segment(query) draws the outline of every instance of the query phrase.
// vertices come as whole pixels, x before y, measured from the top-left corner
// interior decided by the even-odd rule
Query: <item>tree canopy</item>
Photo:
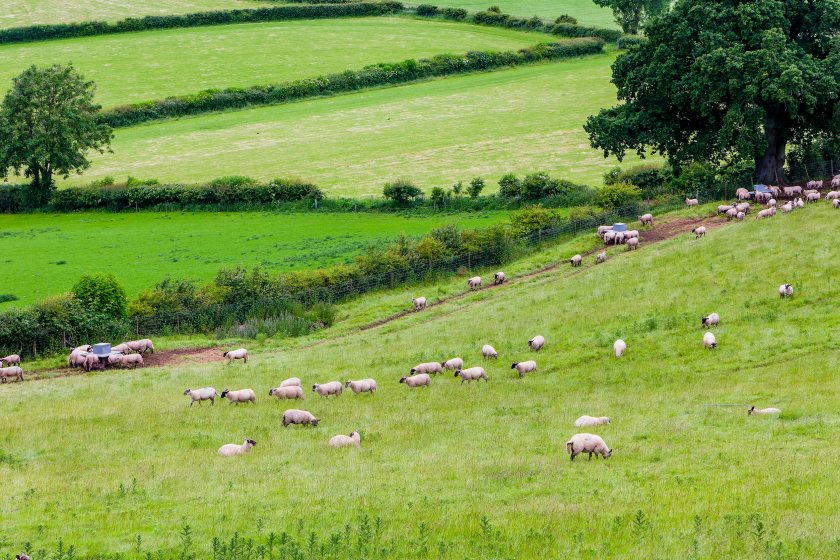
[[[668,0],[594,0],[595,4],[612,9],[616,22],[620,25],[625,33],[638,34],[642,26],[650,17],[660,14],[668,7]]]
[[[633,47],[614,62],[612,80],[618,89],[619,105],[589,118],[584,127],[593,146],[622,159],[627,150],[634,150],[642,157],[649,153],[666,155],[676,169],[689,162],[755,162],[755,179],[767,183],[778,183],[783,177],[783,167],[788,147],[835,139],[840,132],[840,0],[678,0],[669,12],[651,19],[644,30],[649,40]]]

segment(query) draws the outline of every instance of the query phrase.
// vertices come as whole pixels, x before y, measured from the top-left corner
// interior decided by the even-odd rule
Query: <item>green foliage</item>
[[[644,198],[653,198],[669,192],[669,188],[668,182],[670,178],[670,171],[665,169],[662,165],[652,164],[644,164],[627,168],[622,170],[619,166],[605,173],[604,182],[607,186],[618,183],[627,183],[639,187],[641,194]]]
[[[500,178],[498,182],[500,188],[499,191],[499,196],[505,198],[519,198],[522,193],[522,184],[515,174],[511,173],[507,173]]]
[[[554,20],[554,23],[559,24],[566,24],[577,25],[579,20],[567,14],[563,14]]]
[[[416,7],[416,11],[417,15],[422,16],[428,17],[437,15],[438,11],[438,7],[433,5],[425,4],[421,4]]]
[[[82,305],[113,318],[123,318],[126,314],[127,298],[124,290],[113,274],[97,273],[83,275],[72,288],[73,297]]]
[[[6,294],[0,294],[0,303],[15,301],[19,299],[16,295],[8,293],[4,293]]]
[[[592,0],[598,5],[604,7],[611,8],[615,17],[616,22],[620,25],[625,33],[632,34],[638,34],[647,20],[660,14],[668,9],[668,0]]]
[[[638,186],[626,183],[615,183],[611,185],[606,185],[598,190],[595,199],[596,204],[605,209],[621,208],[639,200],[641,197],[641,192]]]
[[[405,179],[399,179],[385,184],[383,188],[383,196],[397,204],[404,205],[413,200],[422,196],[422,191],[410,181]]]
[[[467,192],[470,197],[474,199],[478,198],[485,187],[485,182],[483,178],[479,177],[474,177],[470,182]]]
[[[526,237],[541,232],[549,230],[557,226],[559,222],[559,217],[555,212],[540,205],[534,205],[512,213],[510,220],[511,227],[517,237]]]
[[[430,193],[429,199],[432,204],[436,206],[443,205],[451,194],[446,191],[440,187],[433,187]]]
[[[724,189],[724,185],[718,181],[713,167],[709,165],[701,163],[692,163],[682,169],[678,176],[674,178],[673,183],[677,192],[693,197],[698,196],[701,200],[720,199],[727,195]]]

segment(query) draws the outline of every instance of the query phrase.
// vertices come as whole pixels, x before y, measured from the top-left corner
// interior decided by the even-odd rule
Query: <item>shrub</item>
[[[521,185],[521,194],[524,199],[534,201],[541,199],[556,193],[556,182],[546,172],[537,172],[525,176]]]
[[[626,206],[641,199],[641,191],[637,186],[626,183],[616,183],[611,185],[606,185],[598,190],[595,200],[598,205],[603,208],[609,210]]]
[[[28,194],[29,189],[29,185],[0,185],[0,212],[5,213],[16,213],[28,209],[30,198]]]
[[[426,236],[416,243],[415,250],[419,259],[426,262],[435,261],[451,256],[449,251],[442,241],[432,236]]]
[[[539,205],[535,205],[515,212],[511,214],[510,219],[511,228],[517,237],[526,237],[555,227],[558,223],[558,217],[556,213]]]
[[[476,177],[471,180],[467,191],[470,197],[474,199],[479,197],[485,186],[485,181],[480,177]]]
[[[126,315],[126,293],[113,274],[95,273],[83,275],[75,285],[72,290],[75,299],[84,307],[107,316],[120,319]]]
[[[635,35],[625,35],[616,40],[616,47],[619,49],[627,49],[633,46],[641,44],[647,41],[646,37]]]
[[[383,188],[383,196],[387,199],[389,199],[398,204],[403,205],[422,196],[422,191],[415,185],[409,181],[404,179],[398,179],[398,180],[385,184]]]
[[[605,184],[609,185],[619,183],[628,183],[639,187],[641,193],[644,198],[654,198],[668,192],[669,188],[669,174],[661,165],[651,164],[642,164],[623,170],[617,167],[606,173],[604,179]]]
[[[517,198],[521,195],[522,185],[520,180],[512,173],[507,173],[500,178],[498,182],[500,188],[499,191],[499,196],[506,198]]]
[[[16,295],[7,293],[8,294],[0,294],[0,303],[4,303],[18,300],[19,299]]]
[[[416,11],[417,15],[424,16],[428,17],[437,15],[438,11],[437,6],[426,4],[422,4],[417,6]]]
[[[442,14],[445,18],[460,21],[465,20],[468,14],[465,9],[457,8],[451,8],[447,7],[440,10],[440,14]]]
[[[716,199],[725,195],[723,186],[716,181],[715,171],[710,165],[701,163],[692,163],[687,166],[679,170],[677,175],[673,181],[674,187],[678,193],[692,197],[698,196],[702,199]]]
[[[444,204],[449,195],[443,188],[439,187],[433,187],[430,193],[429,198],[432,204],[436,206]]]
[[[554,20],[556,24],[562,24],[560,23],[566,24],[577,25],[578,21],[577,19],[567,14],[563,14]]]
[[[460,254],[464,252],[464,244],[461,231],[454,223],[436,228],[430,232],[429,237],[433,238],[442,244],[448,254]]]
[[[156,179],[139,179],[128,175],[126,182],[126,187],[145,186],[159,185],[159,181]]]
[[[162,313],[179,312],[197,307],[196,294],[197,288],[191,280],[175,280],[167,278],[157,284],[153,289],[140,292],[136,299],[131,302],[128,309],[131,316],[149,316]]]

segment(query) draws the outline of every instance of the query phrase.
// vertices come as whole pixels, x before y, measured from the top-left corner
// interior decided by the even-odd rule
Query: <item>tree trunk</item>
[[[775,117],[769,116],[765,120],[765,134],[767,145],[764,154],[756,158],[756,166],[755,173],[758,183],[769,185],[779,185],[783,180],[783,168],[785,161],[786,147],[788,139],[788,131]]]

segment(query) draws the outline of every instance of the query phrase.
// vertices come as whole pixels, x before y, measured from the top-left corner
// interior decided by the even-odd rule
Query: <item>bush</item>
[[[422,4],[417,6],[416,11],[417,15],[422,16],[429,17],[434,16],[438,14],[438,10],[437,6],[426,4]]]
[[[651,164],[642,164],[623,170],[617,167],[611,170],[605,174],[604,181],[606,185],[610,185],[618,183],[628,183],[639,187],[642,196],[649,199],[665,194],[669,191],[669,173],[661,165]]]
[[[625,35],[616,40],[616,47],[619,49],[627,49],[633,46],[641,44],[647,41],[646,37],[635,35]]]
[[[521,196],[522,185],[520,180],[512,173],[507,173],[500,178],[498,182],[500,188],[499,191],[499,196],[506,198],[517,198]]]
[[[28,209],[30,198],[28,192],[30,190],[28,185],[0,185],[0,213],[15,213]]]
[[[84,307],[112,318],[121,318],[125,316],[127,300],[125,291],[118,282],[113,274],[96,273],[83,275],[75,285],[72,290],[75,299]]]
[[[637,201],[641,198],[641,191],[637,186],[626,183],[616,183],[611,185],[606,185],[599,189],[595,198],[595,202],[604,209],[609,210],[623,207]]]
[[[567,14],[564,14],[555,19],[555,24],[562,24],[560,23],[566,24],[577,25],[579,20]]]
[[[456,8],[452,8],[446,7],[439,11],[439,13],[448,19],[459,21],[466,19],[468,12],[464,9]]]
[[[704,200],[721,198],[726,195],[723,185],[717,182],[716,178],[715,171],[710,165],[701,163],[692,163],[687,166],[679,170],[677,176],[674,178],[673,183],[676,192],[692,198],[697,197]]]
[[[480,177],[474,177],[470,182],[470,184],[467,190],[468,195],[475,200],[479,196],[485,187],[485,181]]]
[[[4,303],[18,300],[19,299],[16,295],[6,293],[8,294],[0,294],[0,303]]]
[[[397,204],[403,205],[422,196],[422,191],[415,185],[409,181],[404,179],[398,179],[398,180],[385,184],[383,188],[383,195],[386,199],[390,199]]]
[[[525,237],[548,230],[554,227],[558,224],[559,220],[556,213],[539,205],[534,205],[511,214],[510,221],[512,230],[517,237]]]

